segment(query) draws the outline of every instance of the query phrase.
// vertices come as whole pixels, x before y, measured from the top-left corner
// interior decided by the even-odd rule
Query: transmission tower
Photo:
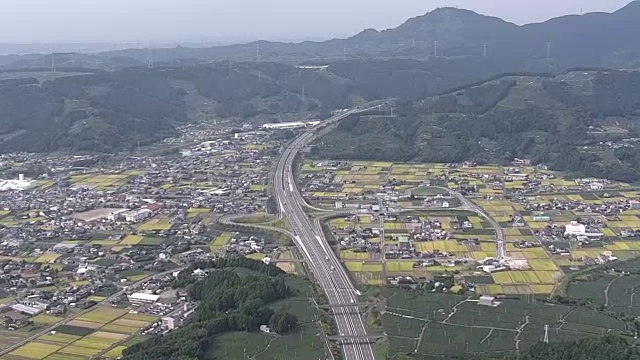
[[[51,72],[54,73],[56,72],[55,54],[56,53],[52,53],[51,56]]]
[[[434,57],[437,57],[438,55],[438,42],[436,39],[434,42]]]
[[[548,335],[549,325],[544,325],[544,332],[545,330],[544,337],[544,343],[549,343],[549,339]]]
[[[547,56],[546,54],[547,59],[551,58],[551,41],[548,41],[547,44]]]
[[[483,47],[483,55],[486,59],[487,55],[487,44],[484,44]]]
[[[148,52],[148,64],[147,64],[149,69],[152,69],[154,66],[152,58],[152,53],[151,48],[149,45]]]
[[[256,61],[260,62],[260,44],[258,41],[256,44]]]

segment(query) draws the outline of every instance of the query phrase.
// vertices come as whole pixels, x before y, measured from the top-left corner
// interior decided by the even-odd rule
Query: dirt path
[[[619,279],[621,278],[619,277],[616,278],[610,281],[604,291],[605,301],[605,306],[608,306],[609,302],[609,295],[608,293],[609,289],[614,282]]]

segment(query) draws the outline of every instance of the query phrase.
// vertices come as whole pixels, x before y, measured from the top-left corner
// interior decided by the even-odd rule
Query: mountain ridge
[[[551,41],[551,56],[554,60],[553,67],[560,69],[581,66],[619,67],[640,62],[640,44],[636,44],[633,34],[640,33],[640,1],[634,1],[612,13],[595,13],[562,16],[538,23],[517,25],[493,16],[479,14],[470,10],[445,7],[408,19],[397,27],[381,30],[365,29],[348,38],[294,43],[265,41],[261,40],[248,43],[200,48],[183,47],[152,49],[131,49],[103,52],[91,55],[95,58],[107,60],[113,57],[129,57],[139,63],[192,60],[199,63],[224,60],[257,61],[256,46],[260,46],[260,60],[294,63],[317,62],[331,62],[339,59],[382,58],[404,57],[425,60],[434,57],[484,57],[484,46],[487,45],[487,55],[500,61],[505,59],[518,64],[520,70],[541,71],[548,67],[547,54],[547,42]],[[29,66],[28,62],[13,61],[3,66],[10,69],[12,64],[24,68]],[[581,59],[576,59],[571,53],[579,53]],[[591,51],[585,51],[585,44],[590,44]],[[438,42],[436,55],[434,41]],[[0,65],[7,62],[0,59]],[[126,61],[120,66],[127,66]],[[611,44],[603,40],[609,39]]]
[[[561,74],[511,74],[455,89],[445,94],[415,101],[406,101],[397,105],[396,117],[380,116],[353,116],[316,141],[310,154],[314,159],[455,163],[469,160],[481,163],[496,163],[509,162],[516,157],[530,159],[536,164],[546,164],[554,170],[571,172],[577,176],[596,177],[628,182],[640,182],[640,153],[634,140],[640,137],[640,71],[630,71],[581,69]]]

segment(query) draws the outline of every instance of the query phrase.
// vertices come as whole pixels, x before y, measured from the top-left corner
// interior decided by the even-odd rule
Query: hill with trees
[[[295,331],[298,321],[297,317],[283,309],[274,310],[268,305],[276,300],[288,298],[292,291],[286,284],[284,272],[273,265],[267,265],[259,261],[242,258],[236,259],[220,259],[214,262],[195,263],[180,273],[175,283],[175,287],[186,288],[190,298],[199,302],[192,320],[186,325],[167,334],[155,336],[126,349],[123,354],[124,360],[149,359],[163,360],[176,359],[193,360],[203,358],[209,344],[217,336],[229,331],[257,331],[261,325],[271,324],[277,333],[286,334]],[[199,280],[192,276],[192,270],[199,269],[213,269],[205,279]],[[246,270],[239,273],[237,269]]]
[[[394,118],[384,114],[371,114],[364,116],[352,116],[342,122],[332,131],[318,140],[310,155],[314,158],[433,162],[459,162],[470,160],[480,163],[509,161],[516,157],[532,159],[536,163],[548,164],[552,169],[572,172],[577,175],[598,177],[630,182],[640,181],[640,164],[636,139],[640,137],[640,72],[580,70],[558,75],[528,76],[508,76],[417,101],[406,101],[399,104]]]
[[[190,122],[213,118],[246,119],[262,117],[262,121],[276,121],[280,118],[328,116],[330,110],[351,105],[349,91],[343,81],[330,73],[302,71],[292,66],[273,63],[219,63],[211,66],[153,69],[136,68],[113,72],[96,71],[80,75],[58,76],[42,82],[35,78],[42,72],[33,72],[34,77],[24,77],[24,73],[0,73],[0,120],[0,152],[20,151],[37,152],[64,150],[111,152],[130,149],[151,143],[176,134],[176,127]]]
[[[73,69],[66,72],[33,71],[25,72],[0,72],[0,104],[4,110],[0,117],[0,152],[20,151],[37,152],[64,150],[110,152],[134,149],[176,134],[176,127],[192,122],[217,118],[263,123],[305,118],[327,118],[334,109],[351,107],[356,99],[370,100],[390,97],[411,100],[418,100],[445,90],[489,77],[501,69],[487,60],[485,65],[471,68],[466,72],[455,71],[457,61],[421,61],[406,59],[388,60],[357,60],[338,62],[321,71],[300,68],[286,64],[262,62],[254,63],[218,62],[210,65],[161,67],[153,69],[135,68],[112,72],[81,69]]]

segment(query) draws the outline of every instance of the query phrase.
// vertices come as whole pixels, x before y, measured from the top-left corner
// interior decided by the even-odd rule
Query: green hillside
[[[513,76],[500,78],[477,86],[465,88],[446,95],[400,104],[393,118],[386,114],[377,114],[366,116],[354,116],[342,122],[335,130],[318,140],[311,154],[315,158],[435,162],[457,162],[472,160],[480,163],[509,161],[516,157],[531,158],[534,162],[547,164],[553,169],[573,172],[579,175],[603,177],[630,182],[640,180],[640,157],[633,139],[639,137],[640,111],[640,73],[616,71],[576,71],[556,76]]]
[[[108,152],[131,149],[139,145],[145,145],[176,134],[176,126],[189,122],[215,118],[248,119],[261,115],[276,119],[292,114],[304,116],[326,116],[329,110],[350,106],[348,91],[342,81],[329,73],[303,72],[292,66],[267,63],[235,63],[231,66],[223,65],[151,70],[138,68],[115,72],[96,72],[80,75],[71,73],[67,76],[43,76],[42,72],[26,73],[2,73],[0,79],[0,152],[25,151],[36,152],[60,150],[83,150]]]

